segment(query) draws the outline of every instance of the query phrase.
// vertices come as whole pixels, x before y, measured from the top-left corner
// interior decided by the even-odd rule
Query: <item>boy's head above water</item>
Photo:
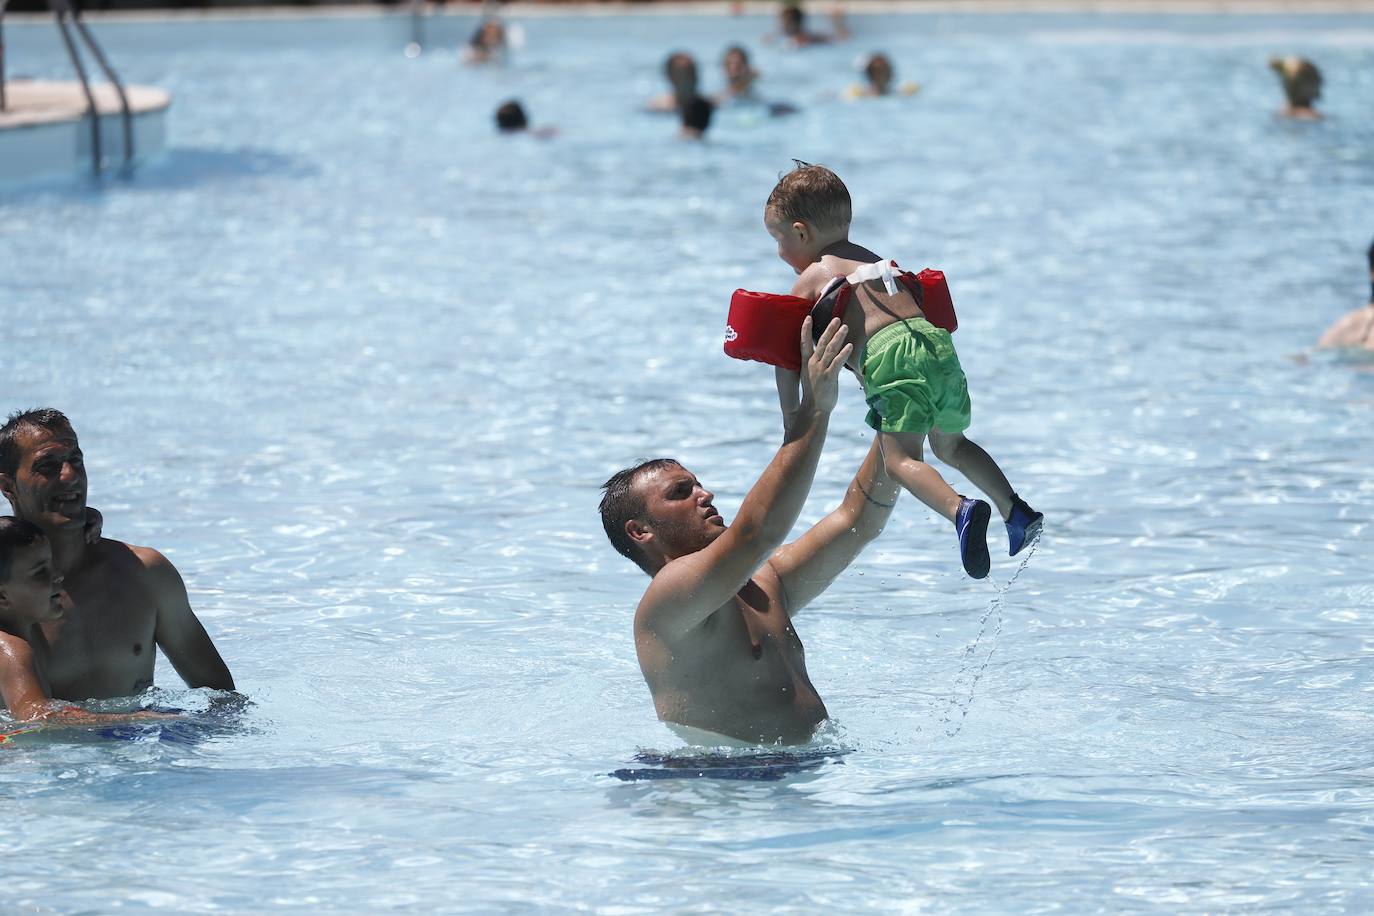
[[[41,529],[31,523],[9,516],[0,517],[0,619],[15,624],[28,624],[61,618],[62,614],[61,580],[54,575],[50,544]]]
[[[783,175],[770,194],[765,207],[765,225],[769,233],[778,243],[778,256],[799,274],[817,260],[821,251],[833,243],[847,239],[852,213],[852,203],[848,190],[836,174],[826,167],[797,161],[797,167]]]

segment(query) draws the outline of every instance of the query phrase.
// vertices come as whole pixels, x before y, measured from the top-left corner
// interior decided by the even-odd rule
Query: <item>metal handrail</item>
[[[4,111],[7,106],[5,49],[3,24],[8,0],[0,0],[0,112]]]
[[[97,177],[101,173],[103,160],[99,121],[99,113],[80,56],[68,30],[66,21],[69,11],[66,0],[52,0],[58,29],[71,61],[78,75],[88,105],[87,114],[91,126],[93,161],[93,171]]]
[[[115,90],[120,102],[124,135],[124,169],[131,169],[134,156],[132,115],[125,88],[108,62],[96,41],[81,19],[80,10],[71,0],[49,0],[54,11],[57,26],[71,61],[79,77],[88,106],[87,112],[91,123],[93,159],[93,170],[98,177],[104,167],[99,122],[100,116],[78,48],[72,38],[67,24],[68,17],[76,28],[78,34]]]

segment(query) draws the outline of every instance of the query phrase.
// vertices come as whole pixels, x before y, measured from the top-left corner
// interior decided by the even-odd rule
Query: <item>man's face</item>
[[[725,530],[727,524],[712,504],[713,494],[705,489],[691,472],[676,464],[647,474],[636,484],[645,502],[645,524],[654,534],[664,551],[671,556],[683,556],[703,549]]]
[[[60,619],[63,613],[63,593],[61,589],[61,578],[54,575],[50,544],[46,537],[40,537],[27,546],[16,549],[12,557],[9,580],[0,584],[0,592],[9,615],[21,621],[32,623]]]
[[[84,525],[87,493],[87,480],[82,455],[76,435],[70,428],[50,430],[35,427],[20,432],[18,439],[20,455],[18,467],[13,477],[0,475],[0,488],[11,504],[16,516],[36,524],[46,532]]]
[[[806,224],[773,219],[765,216],[765,226],[770,235],[777,243],[777,255],[799,275],[816,259],[809,243],[809,233],[798,229],[799,225],[805,228]]]

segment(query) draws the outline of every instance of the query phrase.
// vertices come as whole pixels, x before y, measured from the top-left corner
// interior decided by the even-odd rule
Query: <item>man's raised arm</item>
[[[671,561],[658,572],[641,601],[638,614],[641,621],[662,632],[683,633],[697,626],[736,594],[789,533],[807,499],[826,435],[829,417],[838,398],[838,376],[853,348],[843,342],[848,330],[837,319],[832,321],[816,345],[812,346],[810,318],[805,319],[801,332],[803,364],[800,407],[789,417],[783,445],[743,501],[735,521],[706,548]]]
[[[782,582],[789,615],[794,615],[825,590],[833,581],[883,529],[900,492],[899,484],[885,471],[877,436],[851,484],[841,505],[821,520],[799,539],[778,549],[769,562]]]

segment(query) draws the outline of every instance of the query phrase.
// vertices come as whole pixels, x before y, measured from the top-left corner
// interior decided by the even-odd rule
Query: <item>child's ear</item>
[[[0,585],[0,610],[10,610],[10,601],[3,585]]]
[[[811,229],[809,225],[802,221],[793,221],[791,228],[794,233],[800,241],[805,242],[811,234]]]

